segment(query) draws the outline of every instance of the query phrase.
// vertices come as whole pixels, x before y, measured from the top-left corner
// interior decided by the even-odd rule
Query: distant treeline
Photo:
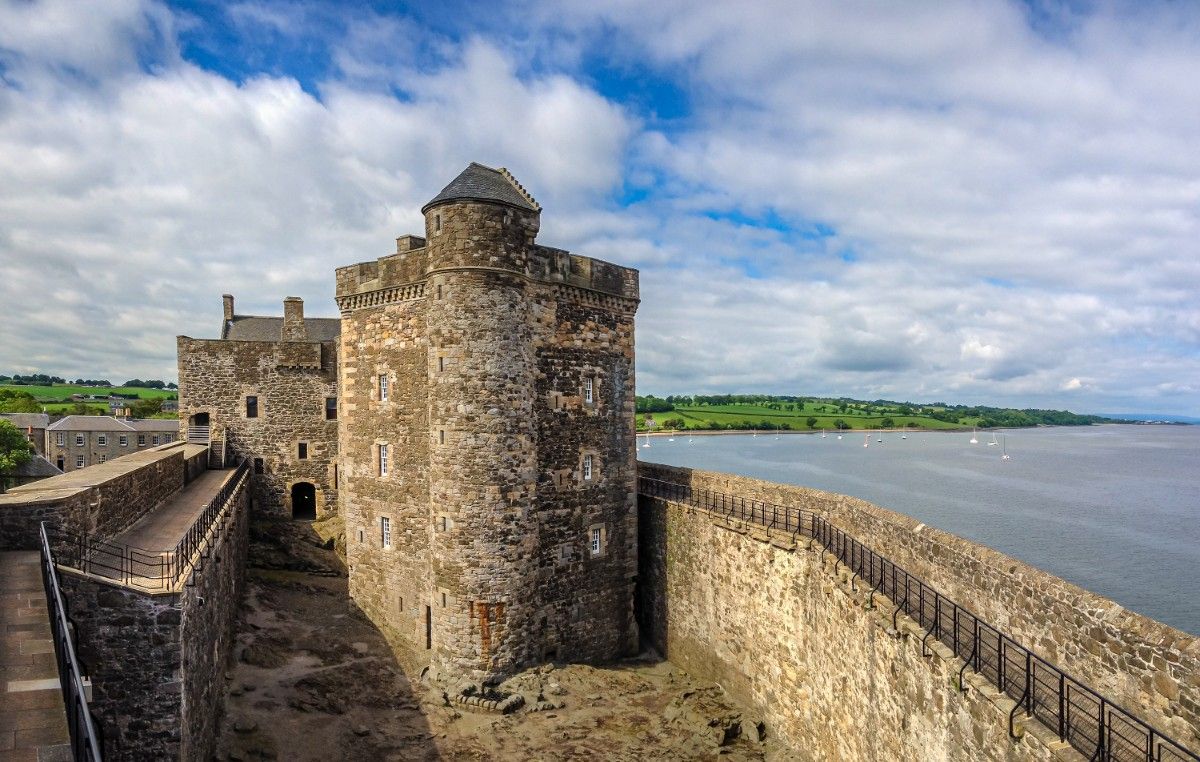
[[[697,412],[704,409],[723,408],[728,412],[730,405],[777,411],[786,414],[796,414],[806,410],[823,416],[837,414],[857,416],[900,416],[932,419],[943,423],[984,428],[1003,427],[1027,427],[1041,425],[1090,425],[1096,423],[1120,423],[1124,421],[1092,415],[1083,415],[1061,410],[1019,409],[982,406],[950,405],[944,402],[918,403],[883,400],[866,401],[849,398],[824,398],[787,395],[750,395],[725,394],[721,395],[671,395],[661,399],[652,395],[636,397],[636,408],[639,413],[665,413],[677,410]],[[734,427],[745,428],[793,428],[786,423],[767,421],[745,422],[740,423],[712,424],[710,428]],[[882,425],[887,428],[894,422],[886,417]],[[831,423],[836,428],[844,428],[841,420]],[[816,424],[816,418],[806,421],[810,427]],[[912,426],[920,424],[910,422],[901,425]]]
[[[105,379],[86,379],[80,378],[73,381],[69,381],[62,377],[45,374],[30,374],[26,375],[18,374],[8,375],[0,374],[0,384],[38,386],[51,386],[55,384],[109,388],[118,386]],[[129,387],[159,389],[177,389],[177,383],[151,379],[143,380],[134,378],[120,384],[121,387]]]

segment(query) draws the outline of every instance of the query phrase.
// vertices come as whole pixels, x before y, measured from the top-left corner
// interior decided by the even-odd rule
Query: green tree
[[[24,433],[17,427],[5,420],[0,420],[0,474],[10,473],[29,461],[33,457],[34,451],[33,445],[28,441]],[[0,476],[0,493],[7,488],[7,479]]]
[[[895,421],[890,417],[885,417],[880,424],[882,428],[893,428],[895,425]]]
[[[15,413],[32,413],[41,412],[42,407],[32,395],[24,391],[0,389],[0,412]]]
[[[134,402],[130,405],[131,415],[136,418],[148,418],[153,416],[162,412],[162,399],[144,399]]]
[[[839,418],[835,420],[834,425],[838,430],[842,430],[852,428],[843,419]]]
[[[810,429],[814,429],[817,424],[818,420],[815,416],[810,416],[806,418],[806,423]]]

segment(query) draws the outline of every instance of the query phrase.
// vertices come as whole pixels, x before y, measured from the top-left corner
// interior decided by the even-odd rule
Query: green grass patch
[[[757,428],[787,428],[794,431],[836,430],[835,423],[839,418],[853,430],[865,430],[881,428],[886,417],[892,419],[891,428],[907,428],[933,430],[961,430],[964,424],[951,423],[920,415],[877,414],[868,416],[859,411],[848,411],[844,413],[818,413],[814,411],[781,411],[754,405],[683,406],[671,411],[650,414],[655,422],[655,429],[663,431],[670,420],[681,420],[685,430]],[[646,430],[646,413],[638,413],[636,426],[640,432]],[[810,416],[817,420],[811,428],[806,421]]]
[[[28,393],[40,402],[61,402],[75,394],[108,396],[112,394],[135,395],[140,399],[166,399],[178,397],[178,390],[155,389],[140,387],[93,387],[68,384],[47,386],[43,385],[21,385],[1,384],[0,389],[10,390]]]

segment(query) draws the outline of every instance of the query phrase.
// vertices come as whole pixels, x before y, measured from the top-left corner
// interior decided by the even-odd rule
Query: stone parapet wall
[[[187,472],[184,443],[173,443],[101,464],[15,488],[0,496],[0,549],[36,549],[38,545],[38,524],[49,520],[69,532],[105,539],[122,531],[184,486]]]
[[[60,577],[75,635],[81,668],[94,685],[90,705],[101,725],[105,760],[177,759],[202,761],[212,759],[223,698],[225,667],[232,650],[234,626],[242,592],[248,541],[248,491],[244,488],[235,496],[225,528],[215,533],[203,559],[195,566],[188,586],[183,579],[174,591],[151,594],[60,566]]]
[[[193,575],[192,585],[181,590],[179,601],[182,614],[179,637],[183,683],[181,698],[182,733],[180,759],[204,762],[212,759],[220,730],[219,723],[226,684],[225,672],[233,650],[237,613],[243,596],[249,532],[249,491],[244,489],[229,519]]]
[[[1200,639],[1120,607],[1116,603],[1003,554],[861,500],[836,494],[731,475],[642,463],[639,475],[750,499],[809,510],[824,516],[833,524],[1006,633],[1025,647],[1187,746],[1200,748]]]
[[[922,656],[921,632],[905,617],[893,632],[889,606],[869,607],[869,590],[851,588],[848,575],[835,573],[834,561],[783,535],[728,524],[703,511],[643,496],[639,498],[641,551],[639,585],[639,614],[645,636],[671,661],[699,680],[712,680],[762,714],[768,732],[792,748],[788,758],[803,760],[1006,760],[1075,760],[1079,757],[1038,726],[1021,724],[1019,741],[1008,737],[1008,712],[1013,704],[980,681],[970,680],[966,694],[956,690],[958,663],[937,643],[931,656]]]

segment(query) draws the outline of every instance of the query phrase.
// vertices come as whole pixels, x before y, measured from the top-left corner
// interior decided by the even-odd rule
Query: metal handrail
[[[815,539],[875,591],[894,601],[896,614],[903,611],[963,661],[959,685],[968,666],[991,681],[997,689],[1018,703],[1010,718],[1010,732],[1014,732],[1015,713],[1020,709],[1058,734],[1059,739],[1094,760],[1141,760],[1145,762],[1176,760],[1200,762],[1199,756],[1034,653],[887,558],[880,555],[815,512],[790,506],[779,506],[647,477],[638,477],[638,491],[641,495],[692,505],[732,519],[779,528],[782,510],[782,531]],[[768,521],[767,506],[772,508]]]
[[[172,550],[151,550],[130,545],[114,543],[88,535],[73,533],[54,526],[43,526],[43,532],[51,546],[57,550],[57,562],[63,566],[117,581],[129,586],[149,591],[163,591],[173,589],[184,574],[189,572],[191,559],[202,546],[211,529],[221,517],[231,498],[235,497],[244,486],[249,474],[249,463],[244,459],[218,492],[207,504]]]
[[[96,762],[102,761],[102,743],[97,725],[88,707],[88,700],[78,659],[75,651],[70,624],[44,522],[40,526],[40,539],[41,571],[45,590],[59,678],[65,705],[73,758],[77,760],[90,760]]]

